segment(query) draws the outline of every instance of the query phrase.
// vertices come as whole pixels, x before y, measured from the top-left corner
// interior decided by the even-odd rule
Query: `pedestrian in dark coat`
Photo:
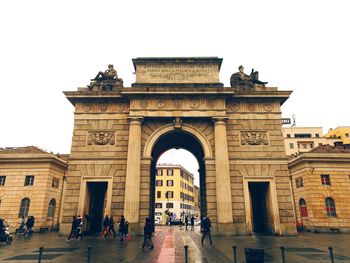
[[[150,249],[154,249],[154,246],[152,240],[153,227],[149,218],[146,218],[146,222],[144,228],[144,239],[142,247],[143,250],[146,245],[147,239],[150,244]]]
[[[208,235],[210,243],[210,245],[213,245],[211,235],[211,223],[209,217],[209,216],[205,217],[204,217],[202,221],[203,231],[203,235],[201,241],[202,246],[203,244],[204,238]]]
[[[119,226],[119,231],[118,231],[121,237],[120,241],[123,241],[124,240],[125,230],[125,219],[123,215],[122,214]]]
[[[67,241],[68,241],[74,236],[76,238],[77,238],[76,234],[77,228],[77,223],[76,216],[73,216],[72,224],[71,229],[71,231],[68,237]]]
[[[188,219],[189,219],[187,215],[185,217],[185,224],[186,232],[188,229]]]
[[[194,231],[194,221],[195,219],[193,215],[190,220],[191,224],[191,231]]]
[[[100,237],[107,237],[108,233],[109,224],[109,220],[108,215],[106,215],[103,221],[103,229],[100,235]]]
[[[114,239],[116,237],[116,233],[114,229],[114,223],[113,216],[110,216],[109,223],[109,228],[108,230],[109,234],[112,234],[113,231],[113,235]]]

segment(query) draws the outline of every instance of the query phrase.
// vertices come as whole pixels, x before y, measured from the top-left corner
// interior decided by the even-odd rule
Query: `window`
[[[30,199],[29,198],[26,198],[22,199],[20,206],[20,209],[18,217],[21,218],[22,216],[27,217],[28,215],[30,203]]]
[[[4,186],[4,184],[5,186],[6,176],[0,176],[0,186]]]
[[[48,218],[54,218],[55,212],[56,203],[55,199],[51,199],[49,203],[47,215]]]
[[[162,208],[162,203],[155,203],[155,208]]]
[[[330,176],[325,174],[322,174],[321,177],[321,181],[322,185],[331,185],[330,182]]]
[[[349,137],[349,133],[345,133],[345,137],[349,138],[347,137]]]
[[[157,169],[157,176],[162,176],[163,174],[163,170],[161,169]]]
[[[297,138],[311,138],[312,137],[311,134],[295,134],[294,137]]]
[[[167,186],[173,186],[174,185],[174,181],[172,180],[167,180]]]
[[[306,149],[307,148],[307,144],[303,144],[303,148]]]
[[[296,184],[296,188],[298,188],[303,187],[303,178],[301,177],[297,177],[295,180]]]
[[[167,175],[169,176],[173,176],[173,169],[167,169]]]
[[[161,198],[161,191],[157,191],[157,198]]]
[[[156,180],[156,186],[163,186],[163,181],[161,180]]]
[[[314,146],[312,142],[310,145],[311,150],[313,147],[314,149]]]
[[[315,137],[319,138],[320,137],[319,134],[315,134]]]
[[[166,203],[166,208],[173,208],[173,203]]]
[[[54,177],[52,179],[52,187],[55,188],[59,188],[59,179]]]
[[[328,196],[325,200],[325,204],[326,208],[327,216],[332,217],[336,217],[336,211],[335,204],[333,198],[329,197]]]
[[[291,135],[289,134],[287,134],[287,138],[291,138]]]
[[[173,191],[167,191],[166,194],[166,198],[173,198],[174,194],[173,195]]]
[[[34,176],[30,175],[26,176],[25,179],[24,186],[32,186],[34,183]]]
[[[324,144],[320,143],[318,145],[320,146]]]
[[[307,207],[306,202],[303,198],[300,198],[299,203],[301,217],[308,217]]]
[[[294,149],[294,144],[293,143],[289,143],[289,145],[290,149]]]

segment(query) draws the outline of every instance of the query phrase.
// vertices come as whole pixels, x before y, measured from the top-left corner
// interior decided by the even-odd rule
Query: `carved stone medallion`
[[[156,105],[158,109],[164,109],[165,107],[165,101],[163,100],[158,100]]]
[[[264,108],[265,111],[269,112],[273,111],[271,110],[273,109],[271,104],[265,104],[263,108]]]
[[[254,104],[248,104],[248,111],[253,112],[254,112],[256,108]]]
[[[125,110],[126,106],[125,104],[121,103],[120,103],[116,105],[116,108],[118,112],[123,112]]]
[[[102,112],[106,112],[108,107],[108,105],[106,104],[101,104],[99,107]]]
[[[178,99],[174,99],[173,102],[173,107],[176,109],[181,109],[182,107],[182,103],[183,105],[182,100]]]
[[[240,135],[241,141],[241,145],[268,145],[269,143],[266,131],[241,131]]]
[[[231,107],[230,107],[233,112],[239,112],[240,108],[240,105],[238,104],[232,104]]]
[[[210,109],[214,109],[216,106],[216,101],[214,99],[210,99],[207,101],[207,105]]]
[[[197,99],[191,99],[190,102],[190,107],[194,109],[195,109],[199,108],[200,104],[200,99],[196,98]]]
[[[146,100],[141,100],[140,103],[140,105],[142,109],[146,109],[148,106],[148,101]]]
[[[83,107],[83,110],[86,112],[90,112],[92,108],[93,107],[89,104],[85,104]]]
[[[115,143],[115,132],[113,131],[89,131],[88,134],[88,139],[87,144],[90,145],[114,145]]]

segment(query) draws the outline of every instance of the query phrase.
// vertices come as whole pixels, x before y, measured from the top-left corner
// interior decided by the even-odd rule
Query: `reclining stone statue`
[[[117,76],[117,72],[114,68],[112,64],[108,64],[108,69],[103,72],[102,71],[98,72],[98,73],[95,78],[91,79],[90,85],[88,85],[89,90],[107,91],[107,90],[111,91],[116,87],[123,87],[123,80]]]
[[[263,86],[269,82],[263,82],[259,80],[258,71],[254,71],[254,69],[252,69],[252,71],[250,75],[245,74],[244,72],[244,68],[242,65],[238,67],[239,71],[231,75],[230,81],[231,87],[236,86],[240,86],[245,88],[246,89],[250,89],[254,87],[256,85],[261,85]]]

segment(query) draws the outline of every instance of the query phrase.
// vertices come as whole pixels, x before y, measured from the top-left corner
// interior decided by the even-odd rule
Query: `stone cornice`
[[[342,163],[347,162],[350,164],[350,153],[312,153],[308,152],[310,153],[303,153],[295,158],[289,160],[287,165],[291,168],[297,165],[304,163],[313,162],[311,163],[320,162],[326,162],[333,163],[338,162]]]

